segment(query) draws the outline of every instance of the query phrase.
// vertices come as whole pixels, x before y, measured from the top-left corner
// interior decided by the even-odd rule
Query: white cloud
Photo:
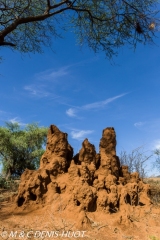
[[[75,129],[71,131],[71,137],[74,139],[78,140],[82,140],[87,137],[87,135],[92,133],[95,131],[91,130],[77,130]]]
[[[100,101],[89,104],[84,105],[80,107],[70,108],[66,111],[66,114],[71,117],[75,117],[75,115],[76,117],[75,112],[83,110],[87,110],[98,109],[102,108],[108,104],[116,100],[117,99],[122,97],[126,95],[128,93],[123,93],[125,94],[118,95],[114,97],[106,99],[107,100],[101,101]]]
[[[54,80],[60,77],[62,77],[68,75],[69,71],[68,73],[68,69],[69,67],[67,66],[65,67],[63,67],[57,70],[54,70],[52,69],[41,72],[37,74],[36,73],[36,78],[39,80]]]
[[[76,110],[72,108],[68,108],[70,109],[66,110],[66,114],[71,117],[76,117],[76,113],[75,115]]]
[[[136,127],[140,127],[143,126],[146,122],[138,122],[134,123],[135,128]]]
[[[117,99],[122,97],[126,95],[126,93],[124,94],[118,95],[114,97],[106,99],[107,100],[101,101],[100,101],[89,104],[83,106],[80,108],[86,110],[93,109],[97,109],[98,107],[98,109],[103,107],[108,104],[116,100]]]
[[[42,89],[44,87],[40,86],[38,87],[34,85],[28,85],[30,86],[25,86],[24,89],[30,93],[32,95],[38,97],[46,97],[50,95],[50,93]]]
[[[0,115],[2,115],[6,114],[6,112],[1,110],[0,111]]]
[[[159,134],[160,136],[160,131],[159,127],[160,123],[160,119],[153,119],[151,120],[142,122],[138,122],[134,123],[134,126],[143,131],[153,133],[151,134],[155,133],[157,135]]]
[[[160,149],[160,139],[158,139],[154,141],[152,145],[153,145],[153,150],[158,149]]]
[[[33,84],[24,86],[24,90],[28,92],[31,95],[35,97],[41,98],[50,96],[55,95],[55,99],[56,98],[58,97],[52,92],[56,89],[56,84],[62,83],[59,80],[60,77],[63,77],[69,74],[68,70],[69,66],[65,66],[67,67],[62,67],[56,70],[52,69],[47,70],[36,74],[34,75]],[[54,80],[54,82],[50,82],[53,80]],[[56,80],[56,79],[58,79],[57,83]],[[48,80],[50,81],[45,81]]]
[[[16,117],[14,118],[8,120],[8,121],[13,123],[17,123],[21,126],[23,126],[27,124],[22,122],[21,122],[20,118]]]
[[[56,70],[52,68],[42,72],[39,72],[39,73],[35,75],[36,79],[41,80],[56,80],[58,78],[63,77],[70,74],[69,69],[75,68],[75,66],[80,66],[85,64],[85,65],[89,62],[97,60],[95,59],[97,58],[93,58],[91,59],[90,59],[78,62],[73,63],[73,64],[61,67],[60,68]]]

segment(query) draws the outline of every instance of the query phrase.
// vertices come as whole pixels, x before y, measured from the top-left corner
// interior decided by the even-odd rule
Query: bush
[[[6,180],[1,174],[0,176],[0,188],[5,189],[6,187]]]
[[[4,189],[14,192],[18,190],[19,182],[19,180],[17,179],[10,178],[9,180],[5,180],[7,179],[2,175],[0,175],[0,188],[3,189]]]

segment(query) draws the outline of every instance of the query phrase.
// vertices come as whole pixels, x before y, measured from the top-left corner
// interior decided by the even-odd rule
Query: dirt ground
[[[134,207],[128,205],[128,211],[126,212],[120,211],[116,213],[106,214],[99,212],[87,212],[86,215],[87,222],[83,229],[78,225],[82,212],[72,212],[61,208],[60,203],[60,199],[57,199],[57,203],[60,207],[51,204],[46,206],[37,206],[37,208],[30,206],[29,209],[24,207],[20,208],[16,207],[14,200],[12,196],[11,201],[7,200],[0,202],[0,239],[12,239],[16,240],[21,239],[46,239],[44,240],[53,239],[77,239],[110,240],[140,239],[145,240],[151,239],[154,240],[160,240],[160,206],[151,205],[146,208],[142,206]]]
[[[79,223],[82,213],[77,210],[77,212],[75,211],[63,209],[64,203],[61,204],[62,199],[58,198],[54,203],[43,206],[35,205],[28,208],[22,207],[18,208],[15,203],[15,198],[18,192],[14,192],[2,189],[0,189],[0,239],[16,240],[21,239],[42,239],[46,240],[53,239],[73,239],[106,240],[123,240],[127,239],[148,240],[160,240],[160,200],[159,196],[160,190],[160,178],[154,179],[156,178],[150,179],[151,178],[143,180],[150,185],[154,195],[150,197],[154,204],[147,207],[143,206],[131,207],[133,206],[128,205],[128,211],[126,212],[122,210],[117,212],[118,213],[105,214],[101,212],[86,212],[87,222],[84,228],[79,227]]]

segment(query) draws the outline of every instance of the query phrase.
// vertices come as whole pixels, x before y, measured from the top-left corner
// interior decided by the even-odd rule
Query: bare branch
[[[0,42],[0,46],[8,46],[15,47],[16,45],[12,43],[6,42]]]

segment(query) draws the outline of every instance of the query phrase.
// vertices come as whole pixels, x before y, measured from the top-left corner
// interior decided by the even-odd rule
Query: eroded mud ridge
[[[69,209],[67,210],[79,209],[79,212],[89,212],[102,211],[105,213],[110,213],[119,211],[127,205],[134,206],[142,206],[152,204],[148,196],[149,188],[149,184],[144,184],[137,173],[128,173],[128,166],[120,166],[120,162],[118,156],[116,156],[116,136],[114,128],[107,128],[103,130],[102,137],[100,140],[99,149],[99,153],[96,153],[95,147],[86,139],[82,142],[82,147],[78,154],[73,157],[73,149],[68,142],[66,133],[61,132],[55,125],[51,125],[48,132],[46,150],[40,161],[40,168],[37,170],[30,170],[26,169],[22,175],[17,198],[16,201],[18,207],[41,204],[51,204],[62,199],[62,209]]]

